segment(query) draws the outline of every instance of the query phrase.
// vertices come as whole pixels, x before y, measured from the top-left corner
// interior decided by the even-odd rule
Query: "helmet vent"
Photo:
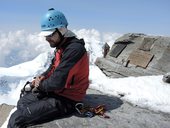
[[[50,16],[49,21],[53,20],[55,19],[51,17]]]

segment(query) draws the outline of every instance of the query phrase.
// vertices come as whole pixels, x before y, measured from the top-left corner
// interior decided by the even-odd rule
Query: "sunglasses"
[[[54,32],[47,36],[45,37],[52,37],[56,32],[59,33],[60,33],[58,29],[56,28]]]
[[[46,37],[51,37],[57,32],[55,31],[49,35],[45,36]]]

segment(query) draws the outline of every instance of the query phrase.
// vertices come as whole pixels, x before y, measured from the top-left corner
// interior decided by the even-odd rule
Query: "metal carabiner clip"
[[[78,103],[75,105],[75,109],[79,112],[78,113],[82,115],[83,113],[80,111],[84,108],[84,104],[82,103]]]

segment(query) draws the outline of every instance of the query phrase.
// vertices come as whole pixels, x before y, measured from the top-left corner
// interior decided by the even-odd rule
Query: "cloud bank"
[[[19,31],[10,32],[6,33],[0,32],[0,44],[1,42],[0,49],[1,53],[0,58],[0,67],[9,67],[20,63],[23,62],[30,60],[34,58],[41,53],[50,49],[47,42],[42,38],[37,36],[39,34],[30,34],[23,30],[17,30]]]
[[[17,30],[19,31],[14,31],[6,33],[2,33],[4,32],[0,31],[0,51],[1,52],[0,57],[0,67],[9,67],[23,62],[30,61],[41,53],[49,51],[53,51],[49,46],[48,42],[45,41],[45,38],[41,37],[38,36],[39,33],[28,33],[24,30]],[[89,30],[85,29],[80,29],[82,30],[73,30],[74,33],[77,34],[78,38],[84,38],[86,45],[87,50],[91,53],[91,60],[93,57],[93,61],[92,59],[91,62],[95,62],[94,61],[95,56],[101,56],[102,54],[101,47],[97,47],[100,46],[101,46],[106,42],[107,42],[111,45],[113,44],[115,39],[121,36],[121,34],[115,33],[101,33],[98,31],[94,29]],[[92,44],[93,42],[93,46]]]

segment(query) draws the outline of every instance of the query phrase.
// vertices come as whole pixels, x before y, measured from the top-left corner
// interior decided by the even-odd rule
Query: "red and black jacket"
[[[86,91],[89,85],[89,78],[88,80],[89,72],[89,59],[86,50],[84,46],[85,44],[83,40],[82,39],[80,40],[76,38],[71,37],[70,39],[66,41],[62,47],[56,51],[55,56],[49,69],[45,72],[42,74],[47,78],[41,82],[39,88],[41,90],[45,92],[54,92],[58,95],[60,95],[73,100],[76,101],[81,101],[84,97],[86,93]]]

